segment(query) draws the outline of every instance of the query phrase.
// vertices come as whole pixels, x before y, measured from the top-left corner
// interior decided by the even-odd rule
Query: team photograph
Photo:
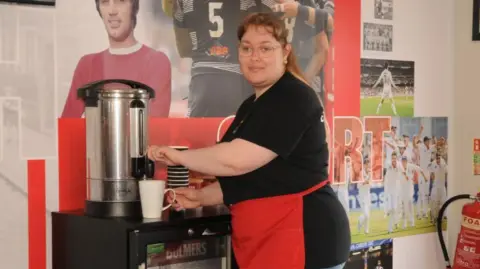
[[[393,52],[393,26],[391,25],[372,23],[363,23],[363,50],[367,51],[386,52]]]
[[[349,216],[353,243],[425,233],[434,232],[439,209],[446,200],[447,194],[448,132],[448,121],[446,117],[430,118],[420,118],[392,117],[389,131],[383,133],[383,142],[381,146],[372,136],[380,136],[382,133],[365,134],[363,138],[362,149],[363,159],[350,158],[351,153],[358,145],[358,139],[348,137],[350,132],[346,133],[348,141],[356,141],[342,149],[341,154],[335,154],[335,164],[344,161],[345,184],[334,185],[337,196],[342,203]],[[362,173],[364,182],[352,183],[358,181]],[[338,174],[339,166],[335,165]],[[363,162],[363,171],[360,162]]]
[[[361,98],[360,102],[361,116],[389,116],[410,117],[414,117],[415,69],[415,63],[412,61],[400,61],[381,59],[364,59],[361,59]]]
[[[375,0],[375,2],[374,15],[375,19],[388,20],[393,20],[393,0]]]

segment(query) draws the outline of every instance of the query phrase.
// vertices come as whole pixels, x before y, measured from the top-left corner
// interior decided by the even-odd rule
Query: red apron
[[[232,227],[233,229],[232,240],[235,257],[240,269],[266,269],[270,268],[281,269],[305,269],[305,263],[304,234],[303,225],[303,197],[326,185],[329,182],[326,180],[321,183],[301,193],[249,200],[233,205],[230,209],[232,217]]]

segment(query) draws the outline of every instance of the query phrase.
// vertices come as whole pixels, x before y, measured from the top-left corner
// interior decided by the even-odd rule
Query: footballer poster
[[[398,61],[383,59],[364,59],[361,59],[361,94],[360,103],[362,116],[387,115],[391,116],[410,117],[414,117],[415,71],[415,65],[413,61]]]

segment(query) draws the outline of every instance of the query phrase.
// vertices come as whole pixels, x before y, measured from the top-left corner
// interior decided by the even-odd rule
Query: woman
[[[348,217],[327,181],[328,163],[328,152],[322,108],[315,93],[304,81],[295,60],[291,47],[287,42],[287,33],[283,22],[270,13],[255,13],[248,16],[238,30],[239,46],[239,60],[243,74],[255,89],[255,93],[241,105],[234,120],[220,143],[211,147],[186,151],[177,151],[171,148],[154,146],[149,148],[148,157],[169,165],[183,165],[192,170],[218,177],[218,182],[199,190],[187,189],[177,189],[177,200],[176,209],[215,205],[224,203],[231,208],[233,233],[232,238],[235,257],[241,269],[283,268],[294,269],[342,269],[349,255],[350,237]]]

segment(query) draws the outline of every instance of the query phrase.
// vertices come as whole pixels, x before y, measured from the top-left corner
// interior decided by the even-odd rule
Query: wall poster
[[[473,164],[473,175],[480,175],[480,139],[477,138],[473,140],[473,160],[472,158]]]
[[[393,269],[393,239],[386,239],[384,240],[380,240],[370,241],[362,243],[353,244],[351,247],[350,257],[344,268],[345,269]]]
[[[443,117],[423,118],[391,117],[366,117],[359,119],[353,117],[335,121],[334,188],[345,209],[349,214],[353,243],[434,232],[438,211],[447,198],[448,140],[448,119]]]

